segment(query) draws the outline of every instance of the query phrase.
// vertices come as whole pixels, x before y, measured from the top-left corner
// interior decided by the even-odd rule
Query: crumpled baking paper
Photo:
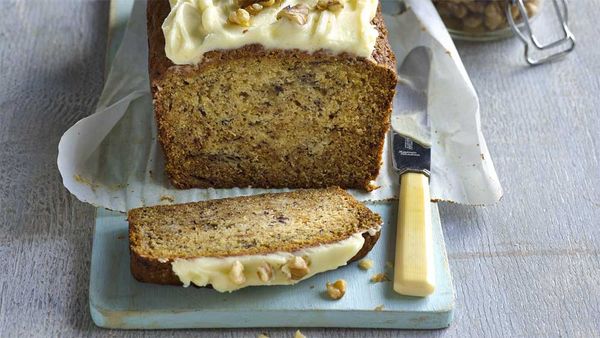
[[[122,43],[115,56],[95,113],[79,121],[64,133],[59,144],[58,166],[66,188],[82,201],[113,210],[123,211],[142,206],[185,202],[286,190],[282,189],[257,189],[253,188],[177,190],[170,185],[164,173],[164,157],[157,141],[147,69],[147,44],[145,10],[145,2],[136,1]],[[431,127],[431,134],[425,128],[424,119],[414,118],[394,126],[399,132],[417,137],[429,134],[432,146],[431,195],[433,199],[478,205],[491,204],[500,199],[502,190],[481,131],[478,98],[449,35],[431,3],[423,0],[407,0],[405,9],[397,2],[382,2],[390,40],[400,65],[407,55],[419,45],[428,49],[431,61],[428,82],[411,76],[409,71],[402,82],[418,87],[418,82],[426,83],[427,118]],[[386,143],[382,167],[376,183],[380,188],[372,192],[350,191],[360,201],[377,201],[390,199],[397,196],[399,178],[391,166],[391,157]],[[402,112],[406,96],[397,95],[394,105],[394,117]]]

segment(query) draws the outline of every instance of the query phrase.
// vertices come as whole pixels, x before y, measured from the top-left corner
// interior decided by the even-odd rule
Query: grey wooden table
[[[600,115],[600,46],[598,42],[600,9],[596,0],[575,0],[571,2],[573,30],[579,39],[578,49],[564,61],[535,68],[524,67],[521,55],[521,47],[515,39],[486,44],[459,43],[458,47],[481,98],[483,128],[505,191],[504,199],[495,206],[482,208],[442,204],[441,209],[451,267],[457,290],[456,322],[448,329],[428,332],[302,329],[308,337],[332,336],[359,337],[371,335],[379,337],[407,336],[600,336]],[[0,262],[0,337],[42,336],[199,336],[206,337],[253,336],[264,331],[272,337],[292,337],[293,329],[180,331],[110,331],[94,327],[88,310],[88,287],[94,208],[78,201],[64,189],[56,166],[57,146],[61,134],[76,121],[92,112],[102,87],[109,3],[94,1],[4,1],[0,2]]]

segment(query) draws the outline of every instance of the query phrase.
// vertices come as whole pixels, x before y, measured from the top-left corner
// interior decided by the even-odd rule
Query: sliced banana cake
[[[138,281],[162,284],[211,286],[218,291],[232,291],[251,285],[283,285],[294,284],[321,272],[334,269],[365,256],[378,240],[382,219],[341,188],[299,190],[283,193],[274,193],[175,205],[146,207],[131,210],[128,214],[132,274]]]

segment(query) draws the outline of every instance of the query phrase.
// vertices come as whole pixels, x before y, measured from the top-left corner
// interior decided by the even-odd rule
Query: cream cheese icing
[[[262,255],[252,255],[225,257],[203,257],[191,259],[175,259],[172,263],[172,269],[186,288],[192,283],[198,286],[205,286],[209,284],[216,290],[220,292],[231,292],[248,286],[267,285],[291,285],[308,278],[318,273],[335,269],[346,264],[353,257],[357,254],[364,244],[362,233],[357,233],[346,239],[335,243],[303,249],[292,253],[286,252],[279,252]],[[295,280],[290,272],[290,262],[300,258],[307,263],[306,274]],[[380,229],[370,229],[369,233],[376,232]]]
[[[378,32],[372,21],[376,14],[379,0],[342,0],[343,8],[337,11],[321,10],[316,9],[317,0],[286,0],[276,1],[275,5],[262,9],[258,14],[251,16],[249,26],[245,27],[227,22],[230,13],[238,9],[238,0],[170,0],[171,11],[162,26],[165,39],[165,51],[168,58],[175,64],[195,64],[201,61],[206,52],[224,49],[233,49],[252,44],[259,44],[269,49],[298,49],[310,52],[323,49],[336,53],[346,52],[361,57],[370,58],[375,46]],[[277,19],[277,15],[284,7],[305,4],[310,8],[306,24],[302,25],[286,19]]]

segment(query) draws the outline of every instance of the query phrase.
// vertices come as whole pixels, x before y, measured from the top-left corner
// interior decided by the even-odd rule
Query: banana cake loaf
[[[155,0],[148,1],[147,16],[149,51],[149,73],[159,140],[166,158],[165,169],[172,185],[178,188],[284,187],[295,188],[335,187],[368,189],[379,172],[385,134],[388,128],[397,79],[395,58],[390,47],[378,0]]]
[[[176,205],[147,207],[130,210],[128,214],[132,274],[138,281],[162,284],[211,286],[218,291],[232,291],[251,285],[285,285],[294,284],[321,272],[334,269],[365,256],[375,244],[379,236],[381,225],[381,218],[340,188],[301,190],[287,193],[267,194]]]

